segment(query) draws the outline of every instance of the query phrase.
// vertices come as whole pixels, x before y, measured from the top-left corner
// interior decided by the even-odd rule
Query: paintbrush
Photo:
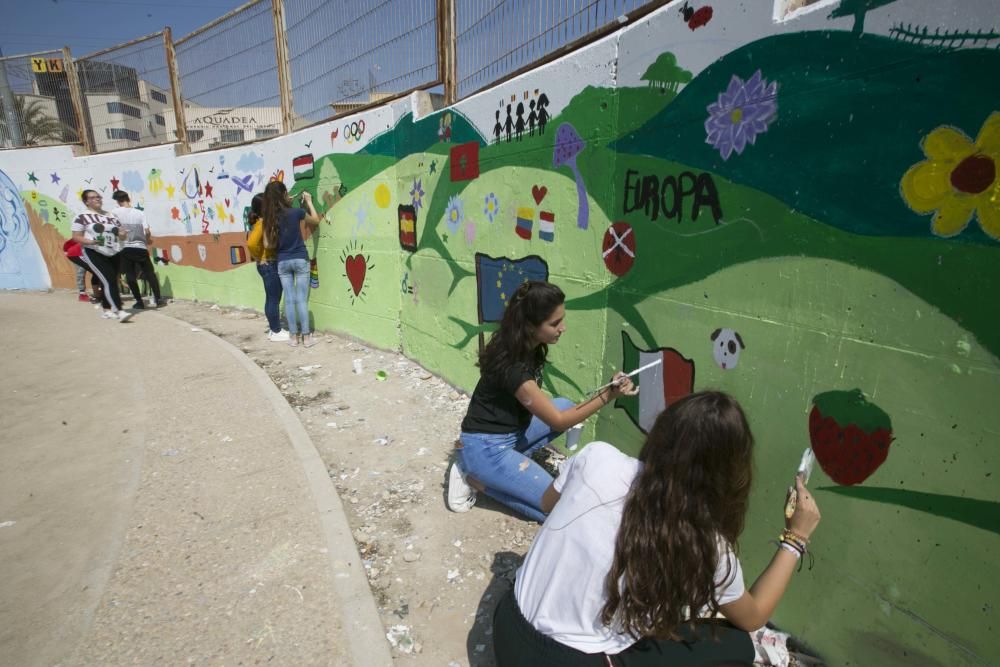
[[[626,374],[624,378],[619,378],[603,385],[589,392],[588,395],[594,395],[605,389],[618,384],[626,378],[632,377],[643,371],[656,366],[662,363],[662,359],[658,359],[649,363]]]
[[[796,476],[802,478],[803,485],[807,485],[815,462],[815,457],[811,448],[806,448],[803,454],[797,471]],[[788,496],[785,507],[785,516],[789,519],[793,516],[797,505],[797,487],[792,485],[789,489]]]

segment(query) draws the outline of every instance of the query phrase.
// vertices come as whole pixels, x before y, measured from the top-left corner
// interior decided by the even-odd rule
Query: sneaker
[[[164,298],[153,302],[153,306],[156,308],[161,308],[167,306],[167,302]]]
[[[284,342],[289,341],[290,337],[289,332],[283,329],[278,332],[273,332],[269,330],[267,336],[269,341],[274,342]]]
[[[88,303],[90,302],[90,298],[88,294],[84,292],[80,292],[78,295],[78,301],[82,302],[86,302]]]
[[[145,309],[145,304],[142,302],[138,302],[134,304],[133,309]]]
[[[449,465],[446,477],[446,503],[449,510],[458,513],[468,512],[474,505],[476,501],[476,493],[468,484],[464,473],[456,461],[452,461]]]
[[[102,310],[100,315],[102,319],[115,319],[116,315],[112,312],[108,310]]]
[[[133,313],[123,310],[119,310],[117,316],[118,322],[123,323],[127,321],[132,317]]]

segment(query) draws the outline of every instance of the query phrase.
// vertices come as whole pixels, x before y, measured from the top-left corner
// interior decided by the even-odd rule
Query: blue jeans
[[[541,509],[542,496],[554,480],[549,473],[529,457],[534,451],[550,443],[563,433],[554,431],[537,416],[533,416],[526,430],[503,434],[475,433],[461,432],[460,437],[463,447],[457,450],[458,459],[463,471],[480,481],[486,488],[485,493],[492,498],[530,518],[540,522],[545,520],[546,515]],[[559,411],[565,411],[575,404],[567,398],[554,398],[553,402]]]
[[[267,263],[257,262],[257,270],[262,279],[265,292],[265,300],[264,311],[271,331],[276,333],[281,331],[279,307],[282,295],[282,284],[278,274],[277,262],[272,261]]]
[[[286,315],[290,335],[309,334],[308,296],[310,287],[310,270],[309,261],[305,259],[291,259],[278,262],[278,272],[284,293]]]

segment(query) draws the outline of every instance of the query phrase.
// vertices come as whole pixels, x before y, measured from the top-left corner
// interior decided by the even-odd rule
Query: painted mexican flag
[[[695,366],[693,360],[686,358],[673,348],[660,348],[652,350],[643,350],[636,347],[627,333],[622,331],[623,357],[622,370],[627,373],[659,359],[663,363],[641,372],[638,376],[633,378],[633,382],[642,388],[637,397],[623,397],[616,400],[616,407],[624,409],[630,418],[644,433],[648,433],[660,412],[677,400],[693,392]]]

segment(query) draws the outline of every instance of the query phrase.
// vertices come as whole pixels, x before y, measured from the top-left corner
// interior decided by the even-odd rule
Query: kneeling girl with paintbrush
[[[544,521],[543,496],[554,480],[544,469],[530,458],[531,454],[598,411],[602,407],[622,395],[634,395],[639,391],[625,374],[617,373],[611,382],[585,401],[576,404],[565,398],[550,399],[540,387],[548,346],[557,343],[565,328],[565,296],[560,288],[547,282],[529,281],[522,284],[511,297],[498,330],[479,355],[480,377],[461,427],[460,444],[447,476],[447,505],[454,512],[468,511],[476,500],[473,487],[533,520]]]

